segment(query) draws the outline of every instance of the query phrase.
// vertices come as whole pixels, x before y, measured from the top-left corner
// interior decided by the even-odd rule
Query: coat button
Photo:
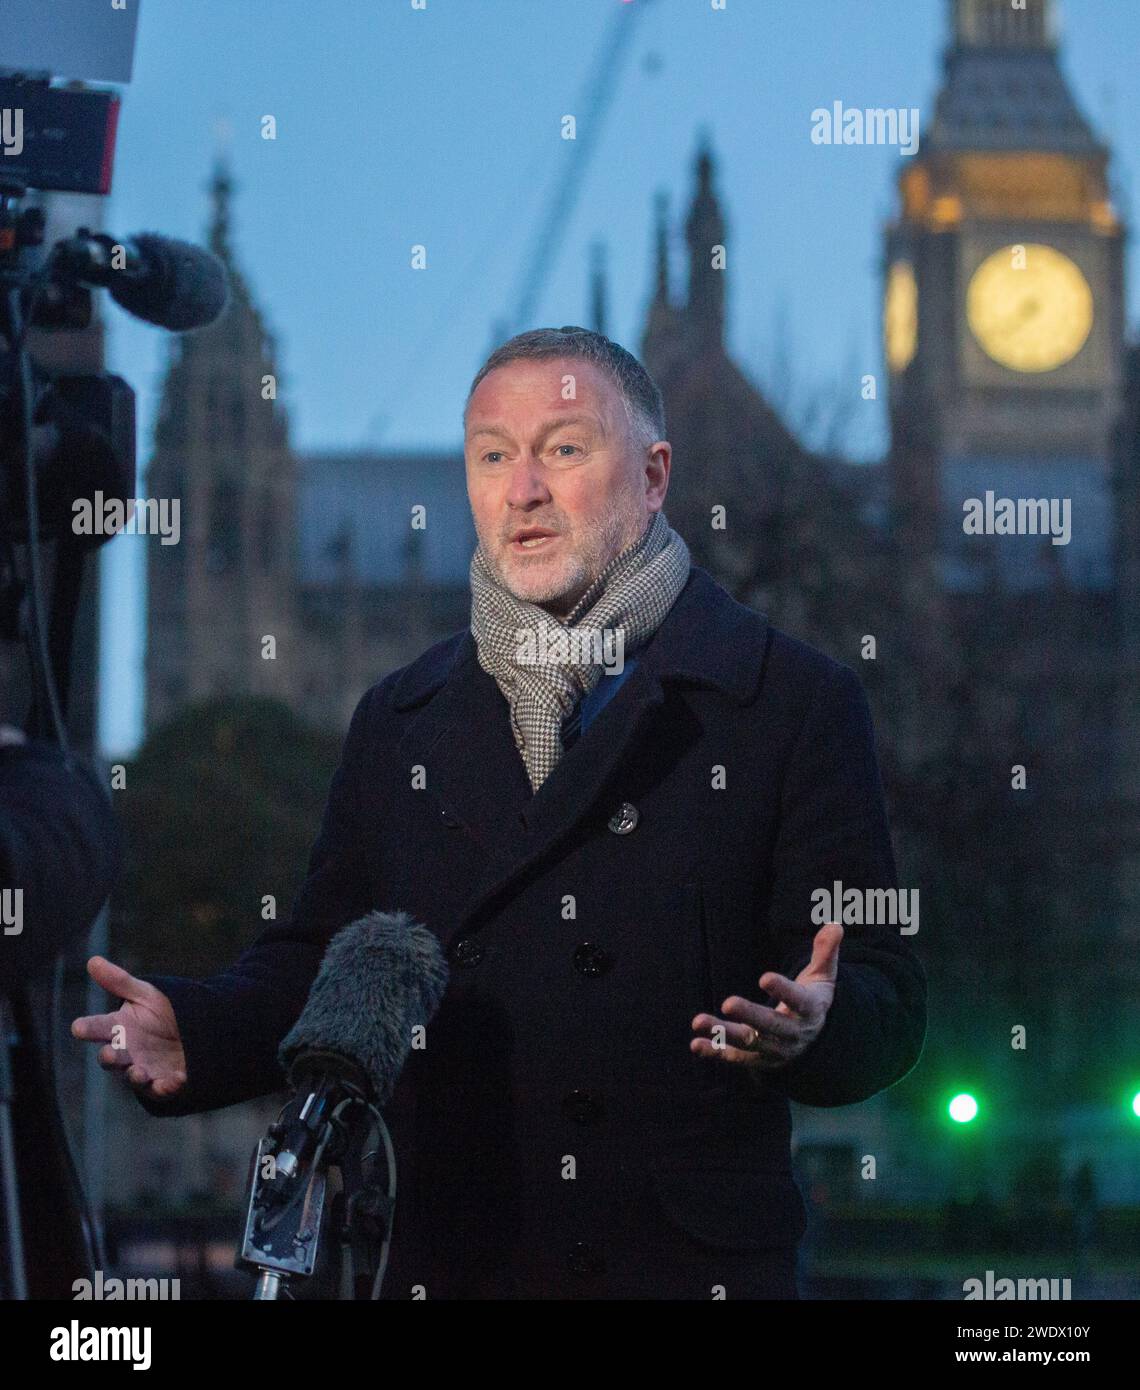
[[[612,963],[612,958],[609,953],[599,946],[592,943],[582,943],[575,950],[573,954],[573,964],[582,974],[593,977],[601,976],[609,969]]]
[[[484,957],[484,948],[482,944],[473,938],[464,938],[458,942],[455,948],[455,957],[458,964],[465,967],[472,967],[478,965]]]
[[[618,811],[609,819],[608,828],[615,834],[629,834],[636,826],[639,819],[639,812],[634,805],[628,802],[623,802]]]
[[[597,1122],[602,1116],[604,1108],[599,1098],[588,1091],[576,1087],[564,1097],[562,1107],[565,1115],[576,1123],[584,1125]]]
[[[592,1246],[585,1242],[576,1242],[568,1255],[568,1265],[571,1272],[578,1277],[595,1277],[605,1272],[605,1263],[600,1253]]]
[[[446,808],[441,808],[441,818],[444,824],[449,827],[460,827],[461,821],[451,811]]]

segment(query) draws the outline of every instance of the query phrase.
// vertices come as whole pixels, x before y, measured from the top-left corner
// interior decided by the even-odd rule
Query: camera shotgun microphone
[[[382,1237],[384,1249],[373,1287],[378,1287],[386,1259],[395,1189],[394,1155],[377,1109],[390,1099],[419,1029],[425,1028],[444,996],[449,971],[438,938],[403,912],[373,912],[340,930],[331,940],[304,1009],[277,1052],[294,1095],[257,1150],[244,1239],[237,1265],[260,1272],[255,1299],[276,1298],[286,1277],[311,1274],[315,1264],[324,1198],[325,1169],[339,1165],[347,1194],[353,1186],[345,1232],[359,1268],[371,1262],[370,1244]],[[364,1139],[373,1127],[383,1136],[389,1170],[386,1196],[374,1176],[365,1177],[360,1163]]]
[[[52,278],[60,282],[107,288],[115,302],[135,317],[174,332],[183,332],[210,325],[224,312],[229,300],[228,276],[222,262],[212,253],[186,242],[147,232],[120,241],[82,226],[75,235],[58,243],[53,252]]]

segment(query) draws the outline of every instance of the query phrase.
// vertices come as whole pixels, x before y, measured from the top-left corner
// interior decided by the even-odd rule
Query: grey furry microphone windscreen
[[[184,241],[151,233],[141,233],[131,239],[141,265],[136,276],[117,274],[107,281],[111,297],[128,312],[146,321],[176,332],[182,332],[211,324],[222,314],[229,302],[228,276],[224,266],[212,253]]]
[[[438,938],[404,912],[375,912],[343,928],[332,938],[302,1013],[279,1047],[278,1057],[286,1072],[304,1052],[337,1053],[356,1063],[368,1075],[378,1104],[387,1103],[412,1046],[414,1028],[426,1025],[437,1009],[447,986],[448,968]]]

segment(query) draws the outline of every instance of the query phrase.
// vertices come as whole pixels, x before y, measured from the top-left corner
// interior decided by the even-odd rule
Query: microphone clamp
[[[385,1121],[356,1080],[320,1068],[310,1073],[313,1082],[298,1089],[254,1152],[243,1240],[234,1265],[258,1275],[253,1299],[261,1302],[291,1296],[289,1281],[313,1277],[325,1225],[332,1224],[331,1235],[342,1251],[342,1298],[355,1299],[378,1298],[388,1253],[395,1202],[395,1157]],[[327,1203],[328,1177],[334,1168],[339,1172],[340,1190],[334,1203]],[[384,1163],[376,1162],[382,1150]]]

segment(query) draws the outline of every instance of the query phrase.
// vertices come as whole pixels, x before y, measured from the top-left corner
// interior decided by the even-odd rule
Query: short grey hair
[[[472,396],[479,384],[491,371],[515,361],[569,358],[591,363],[607,376],[621,395],[632,435],[643,447],[665,438],[666,428],[664,404],[660,390],[644,367],[634,355],[602,334],[577,326],[531,330],[514,336],[494,350],[477,373],[470,387],[464,407],[464,420]]]

